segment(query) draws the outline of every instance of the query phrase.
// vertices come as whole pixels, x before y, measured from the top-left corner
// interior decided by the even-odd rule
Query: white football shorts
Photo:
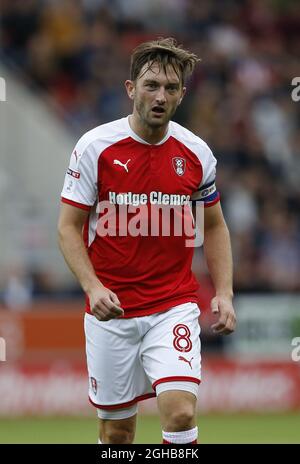
[[[125,319],[113,319],[109,321],[100,321],[90,314],[85,314],[85,328],[87,363],[89,379],[89,398],[91,403],[98,408],[98,416],[104,418],[117,418],[128,417],[136,412],[136,403],[141,400],[155,396],[166,390],[184,390],[192,392],[197,396],[198,389],[201,379],[201,354],[199,317],[200,311],[196,303],[189,302],[171,308],[167,311],[141,317]],[[119,410],[123,410],[123,415],[113,415]]]

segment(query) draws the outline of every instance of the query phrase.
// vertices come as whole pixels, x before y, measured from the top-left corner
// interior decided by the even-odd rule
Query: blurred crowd
[[[1,28],[0,49],[1,59],[24,79],[30,87],[53,103],[59,116],[74,133],[74,139],[95,126],[121,117],[131,112],[131,105],[125,93],[123,84],[129,73],[129,59],[132,49],[142,41],[171,35],[202,59],[188,85],[188,93],[175,119],[196,133],[208,143],[218,160],[218,187],[221,193],[224,212],[231,232],[235,266],[235,291],[300,291],[300,225],[299,221],[300,201],[300,103],[292,100],[292,78],[300,75],[300,10],[298,2],[293,0],[55,0],[2,0],[0,4],[0,20]]]

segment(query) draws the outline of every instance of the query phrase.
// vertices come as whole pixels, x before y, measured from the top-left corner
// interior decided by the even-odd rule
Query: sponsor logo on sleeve
[[[68,167],[67,174],[77,179],[81,178],[80,177],[80,173],[69,168]]]
[[[216,185],[214,184],[209,187],[199,192],[200,194],[200,198],[205,198],[210,195],[214,193],[216,190]]]

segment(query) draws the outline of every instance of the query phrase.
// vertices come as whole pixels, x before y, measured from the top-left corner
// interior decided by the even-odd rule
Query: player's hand
[[[88,293],[89,298],[90,302],[90,306],[92,314],[100,321],[108,321],[120,317],[124,315],[124,310],[121,308],[119,299],[118,299],[117,295],[107,288],[100,284],[100,285],[95,288]]]
[[[234,309],[232,303],[232,298],[228,297],[219,296],[215,296],[211,302],[211,307],[212,313],[218,315],[219,317],[217,322],[211,326],[212,329],[215,334],[221,334],[226,335],[230,334],[235,331],[236,325],[236,317]]]

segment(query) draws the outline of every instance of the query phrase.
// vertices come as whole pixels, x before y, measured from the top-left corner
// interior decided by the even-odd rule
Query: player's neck
[[[160,142],[166,136],[168,129],[168,124],[161,127],[156,127],[152,128],[145,124],[143,124],[143,121],[133,113],[133,114],[129,116],[129,123],[132,130],[142,139],[146,142],[150,144],[156,144]]]

